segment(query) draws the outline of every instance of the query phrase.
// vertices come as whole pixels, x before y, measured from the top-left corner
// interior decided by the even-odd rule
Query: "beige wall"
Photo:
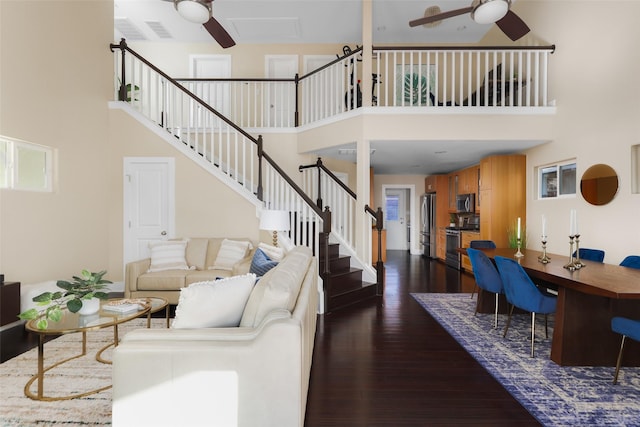
[[[549,239],[548,251],[567,255],[568,249],[569,209],[576,209],[581,233],[581,246],[606,250],[605,263],[619,263],[627,254],[640,254],[640,226],[636,218],[640,209],[640,194],[631,194],[631,145],[640,143],[640,103],[637,96],[640,91],[640,56],[636,55],[640,31],[636,18],[640,15],[640,1],[585,1],[579,2],[546,0],[548,1],[517,1],[518,10],[527,17],[527,24],[558,46],[550,61],[551,91],[556,96],[558,108],[554,141],[527,152],[527,227],[530,241],[535,248],[540,248],[541,216],[546,215]],[[593,164],[606,163],[613,167],[619,175],[620,187],[615,199],[606,206],[592,206],[580,196],[563,200],[536,200],[534,167],[571,158],[576,158],[578,178]],[[604,9],[611,11],[606,20],[601,17]]]
[[[0,190],[0,272],[5,274],[5,279],[26,283],[51,279],[65,279],[85,268],[96,270],[108,268],[110,255],[109,247],[112,233],[122,233],[107,227],[111,201],[108,195],[110,167],[109,161],[107,101],[112,93],[112,55],[108,48],[113,36],[113,1],[97,0],[89,2],[69,1],[25,1],[3,0],[0,4],[0,134],[52,147],[56,150],[56,187],[54,193],[40,193]]]

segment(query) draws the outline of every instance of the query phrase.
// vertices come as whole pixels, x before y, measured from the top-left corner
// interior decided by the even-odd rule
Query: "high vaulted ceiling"
[[[261,43],[337,43],[341,44],[358,43],[362,40],[362,0],[215,0],[213,4],[213,15],[225,28],[238,44]],[[442,11],[468,7],[472,0],[371,0],[373,5],[373,21],[372,26],[374,43],[474,43],[481,39],[491,26],[477,24],[466,14],[445,20],[433,28],[422,27],[410,28],[409,21],[423,16],[429,6],[439,6]],[[140,40],[190,42],[213,42],[211,37],[201,25],[188,22],[179,16],[171,0],[115,0],[116,40],[123,37],[133,41],[137,36]]]

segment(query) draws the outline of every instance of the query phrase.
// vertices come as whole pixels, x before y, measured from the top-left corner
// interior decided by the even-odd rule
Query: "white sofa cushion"
[[[306,247],[297,247],[281,261],[277,267],[270,270],[256,284],[248,300],[240,323],[240,327],[257,327],[268,313],[277,309],[285,309],[291,312],[294,308],[303,279],[312,257],[311,250]]]
[[[250,242],[224,239],[217,254],[214,264],[210,269],[232,270],[234,265],[243,259],[252,248],[253,247]]]
[[[180,296],[172,326],[174,329],[189,328],[225,327],[238,327],[243,311],[256,279],[255,274],[240,275],[218,280],[194,283],[180,291]]]
[[[149,244],[151,255],[150,254],[151,262],[148,272],[156,272],[170,270],[188,270],[189,268],[186,259],[186,251],[187,241],[182,240],[180,241],[164,241],[151,243]]]

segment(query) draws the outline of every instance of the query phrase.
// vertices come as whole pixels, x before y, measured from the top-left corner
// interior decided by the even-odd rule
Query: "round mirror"
[[[582,195],[587,202],[594,205],[604,205],[610,202],[615,196],[618,189],[618,177],[614,169],[607,165],[603,164],[596,164],[587,169],[583,175],[580,184],[580,188]]]

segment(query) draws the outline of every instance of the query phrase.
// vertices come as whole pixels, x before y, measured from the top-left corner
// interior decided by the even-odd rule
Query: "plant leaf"
[[[67,308],[68,308],[70,312],[75,313],[79,311],[82,306],[82,302],[79,298],[75,298],[70,300],[67,302]]]
[[[46,318],[41,318],[37,323],[37,328],[41,330],[43,330],[47,329],[48,326],[48,322]]]
[[[46,317],[50,320],[54,322],[58,322],[62,319],[63,313],[59,306],[56,305],[49,311]]]
[[[49,303],[52,299],[52,295],[54,295],[50,292],[46,292],[32,298],[33,303],[34,302],[41,303]]]
[[[108,294],[104,292],[95,292],[94,295],[94,297],[101,299],[106,299],[108,298]]]
[[[39,314],[38,310],[34,309],[36,308],[32,308],[20,314],[19,313],[18,317],[23,320],[31,320],[36,318]]]

